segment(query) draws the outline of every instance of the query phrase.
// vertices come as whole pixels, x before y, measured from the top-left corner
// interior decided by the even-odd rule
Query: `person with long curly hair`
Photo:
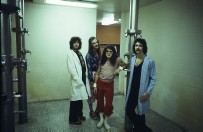
[[[113,104],[114,86],[114,79],[116,75],[118,75],[121,70],[126,67],[126,63],[120,58],[117,55],[117,53],[114,47],[115,46],[108,46],[104,48],[103,52],[99,65],[98,69],[95,75],[95,78],[94,89],[97,94],[97,109],[99,113],[100,119],[99,124],[98,122],[97,127],[100,128],[103,124],[108,131],[110,129],[110,125],[108,123],[108,119],[113,112]]]

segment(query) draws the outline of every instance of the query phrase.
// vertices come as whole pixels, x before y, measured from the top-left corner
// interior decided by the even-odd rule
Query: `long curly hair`
[[[80,37],[76,36],[75,36],[71,38],[69,42],[70,46],[70,49],[73,50],[74,49],[73,46],[74,43],[77,42],[79,43],[79,47],[78,50],[80,50],[82,46],[82,42]]]
[[[108,46],[106,46],[103,51],[101,59],[101,65],[104,65],[105,64],[107,60],[106,53],[107,49],[109,49],[113,51],[112,56],[110,59],[111,66],[112,64],[114,66],[116,63],[116,61],[118,57],[117,53],[114,47],[115,46],[110,45]]]

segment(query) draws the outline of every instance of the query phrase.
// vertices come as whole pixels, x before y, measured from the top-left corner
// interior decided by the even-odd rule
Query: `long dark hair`
[[[97,52],[97,53],[100,59],[101,56],[100,47],[99,41],[96,37],[92,36],[91,38],[90,36],[88,43],[89,43],[89,47],[88,52],[89,54],[94,55],[93,50],[92,42],[95,38],[96,39],[98,43],[98,47],[99,47],[96,52]]]
[[[133,46],[133,53],[136,54],[135,49],[135,44],[138,42],[142,44],[143,46],[143,52],[146,56],[147,52],[148,49],[146,40],[141,38],[137,38],[134,43]]]
[[[114,66],[116,63],[117,57],[118,59],[117,53],[114,47],[115,46],[110,45],[108,46],[106,46],[103,51],[101,59],[101,65],[104,65],[105,64],[107,60],[106,53],[107,49],[109,49],[113,51],[112,56],[110,59],[110,63]]]
[[[80,37],[76,36],[75,36],[71,38],[69,42],[70,46],[70,49],[73,50],[74,48],[73,49],[73,44],[78,41],[79,45],[78,51],[79,49],[80,51],[82,44],[82,42]]]

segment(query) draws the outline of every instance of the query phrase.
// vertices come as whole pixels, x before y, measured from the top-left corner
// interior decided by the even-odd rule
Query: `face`
[[[136,54],[142,54],[143,52],[143,45],[141,43],[138,42],[135,44],[135,48],[134,46]]]
[[[97,39],[94,39],[92,42],[93,49],[98,49],[99,47],[99,45]]]
[[[106,56],[108,59],[112,57],[113,51],[111,49],[107,49],[106,52]]]
[[[73,49],[76,50],[78,50],[79,46],[79,42],[77,40],[73,45]]]

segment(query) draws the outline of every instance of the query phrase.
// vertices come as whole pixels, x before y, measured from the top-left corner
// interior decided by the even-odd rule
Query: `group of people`
[[[70,106],[69,117],[69,124],[77,125],[81,125],[86,118],[83,114],[83,100],[87,100],[89,107],[89,116],[95,120],[99,120],[96,126],[99,128],[103,126],[108,130],[111,128],[108,122],[108,118],[110,117],[113,112],[114,79],[116,75],[117,76],[122,69],[128,68],[127,64],[118,56],[115,47],[110,45],[105,47],[102,53],[101,53],[98,39],[95,37],[89,37],[89,43],[88,52],[84,58],[80,50],[82,46],[82,42],[80,37],[74,36],[69,40],[70,49],[67,56],[67,62],[68,70],[70,74],[71,90]],[[147,132],[152,130],[145,125],[145,115],[150,109],[150,96],[155,85],[156,79],[156,73],[155,64],[154,60],[147,55],[147,44],[145,39],[139,38],[135,40],[133,47],[133,56],[132,56],[129,69],[130,69],[130,73],[129,82],[127,90],[126,101],[126,105],[125,107],[127,116],[133,124],[134,128],[132,130],[137,131]],[[97,99],[97,103],[95,111],[93,108],[93,104]],[[88,73],[86,78],[86,72]]]

